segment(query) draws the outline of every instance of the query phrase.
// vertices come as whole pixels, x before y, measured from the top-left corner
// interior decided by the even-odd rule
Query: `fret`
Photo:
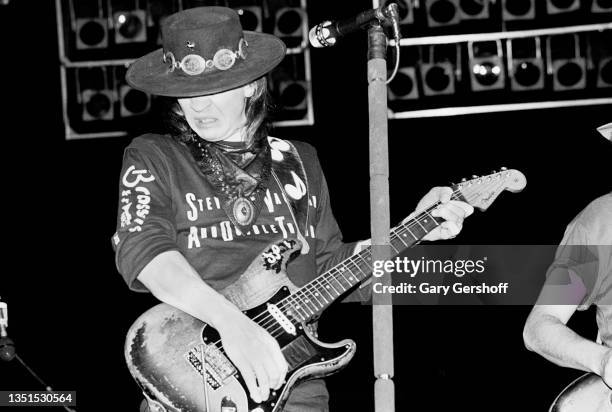
[[[422,229],[426,231],[426,228],[421,224],[421,220],[420,216],[422,215],[418,215],[416,219],[413,220],[416,221],[416,222]]]
[[[392,236],[390,239],[390,243],[395,251],[396,250],[398,249],[401,250],[405,249],[408,245],[405,242],[401,241],[401,237],[399,243],[396,236],[395,240]],[[397,246],[396,248],[395,246],[396,244]],[[395,245],[394,244],[395,241]]]
[[[438,217],[434,217],[433,215],[429,215],[431,216],[433,221],[435,222],[436,226],[438,226],[445,221],[443,220],[445,219]]]
[[[337,278],[336,273],[338,273],[338,269],[332,269],[328,272],[330,274],[326,275],[321,276],[325,276],[330,279],[330,284],[333,280],[334,281],[339,285],[341,291],[340,294],[344,293],[345,289],[342,283],[338,277]]]
[[[289,306],[289,312],[293,317],[297,317],[300,322],[303,322],[307,319],[303,315],[299,313],[298,308],[299,306],[296,307],[291,301],[289,301],[286,306]],[[290,300],[293,300],[291,296],[290,295]]]
[[[313,287],[310,283],[305,286],[304,294],[305,294],[307,299],[309,294],[311,296],[310,301],[314,303],[315,308],[315,312],[319,310],[319,308],[317,308],[317,305],[323,306],[316,296],[313,292],[312,290],[307,290],[309,289],[313,289]]]
[[[437,219],[433,216],[427,211],[423,213],[430,218],[426,218],[422,221],[428,226],[428,231],[430,231],[434,229],[438,226],[439,226]]]
[[[405,230],[407,230],[411,235],[414,239],[416,241],[418,241],[419,240],[410,229],[408,225],[409,224],[405,224],[404,226]]]
[[[305,313],[305,317],[304,315],[301,315],[304,319],[305,320],[309,318],[310,316],[314,315],[314,313],[310,313],[310,314],[305,310],[303,308],[304,305],[301,304],[301,302],[298,302],[296,306],[295,304],[294,306],[296,309],[300,309]],[[295,301],[295,300],[299,298],[297,295],[299,292],[297,293],[288,297],[290,298]],[[306,309],[309,309],[307,306]]]
[[[338,272],[346,282],[349,286],[349,287],[344,287],[345,291],[349,289],[350,288],[351,284],[350,282],[344,275],[345,268],[344,267],[340,267],[338,270]],[[340,266],[339,264],[338,266]]]
[[[362,261],[365,266],[366,270],[365,273],[362,269],[362,271],[366,277],[367,277],[372,270],[372,266],[370,262],[370,253],[365,253],[366,257],[362,256],[365,254],[362,252],[356,255],[356,257]]]
[[[421,239],[428,233],[426,229],[418,222],[418,217],[417,219],[413,219],[410,226],[411,232],[417,241]]]
[[[333,294],[330,290],[331,285],[327,279],[323,277],[321,277],[321,280],[319,280],[320,285],[322,286],[322,290],[324,290],[330,297],[332,301],[333,302],[339,295],[338,293],[335,297]],[[326,284],[323,283],[326,282]]]
[[[349,288],[356,284],[357,282],[355,281],[356,277],[350,270],[348,270],[349,274],[349,279],[348,277],[349,285],[350,285]]]
[[[395,248],[392,243],[391,241],[389,244],[389,246],[394,250],[396,254],[399,254],[402,248],[400,246],[400,249]]]
[[[352,260],[352,257],[349,261],[349,263],[356,267],[359,272],[365,276],[366,276],[366,273],[364,273],[356,262]],[[354,270],[350,271],[353,272],[354,272]]]
[[[325,278],[329,285],[334,291],[337,295],[336,297],[340,296],[341,294],[341,293],[337,291],[333,285],[332,281],[327,277]]]
[[[323,295],[324,286],[322,289],[321,285],[321,282],[318,278],[314,280],[315,283],[319,283],[318,284],[316,287],[316,292],[314,293],[318,293],[328,306],[331,303],[326,299],[324,293]]]
[[[409,244],[405,242],[402,238],[402,236],[397,234],[393,232],[392,233],[391,238],[392,240],[394,236],[398,239],[403,243],[406,248],[407,246],[408,248]]]
[[[311,312],[311,315],[315,315],[317,311],[316,310],[316,305],[314,312],[312,309],[309,305],[308,303],[311,302],[306,295],[306,291],[305,290],[301,290],[296,293],[297,294],[301,294],[300,300],[302,301],[303,306]]]

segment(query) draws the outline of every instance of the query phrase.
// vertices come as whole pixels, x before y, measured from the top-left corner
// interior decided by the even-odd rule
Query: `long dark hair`
[[[270,99],[267,87],[267,81],[265,76],[258,79],[254,82],[254,92],[252,96],[246,99],[245,108],[245,112],[247,128],[247,138],[252,142],[258,142],[267,137],[269,127],[268,116],[268,111],[270,104]],[[199,139],[198,135],[190,127],[183,114],[180,106],[176,98],[164,98],[163,121],[167,132],[175,139],[180,142],[188,145],[195,142]]]

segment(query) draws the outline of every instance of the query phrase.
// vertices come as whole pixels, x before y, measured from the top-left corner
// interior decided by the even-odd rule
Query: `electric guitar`
[[[338,371],[348,363],[355,353],[356,345],[351,339],[329,344],[315,339],[307,324],[318,318],[322,311],[346,292],[372,275],[371,251],[369,247],[343,261],[300,288],[296,287],[286,275],[286,266],[292,255],[301,249],[300,240],[284,239],[268,247],[250,265],[237,281],[219,292],[277,339],[289,367],[283,387],[271,392],[267,401],[257,404],[249,397],[246,385],[238,370],[226,356],[216,330],[203,322],[167,304],[160,304],[143,313],[128,330],[125,346],[125,356],[129,370],[145,395],[151,412],[277,412],[281,410],[291,390],[298,382],[312,378],[326,376]],[[487,209],[502,191],[518,192],[526,186],[526,179],[520,171],[503,169],[499,172],[462,182],[453,186],[453,199],[463,201],[481,210]],[[439,202],[392,229],[390,236],[390,246],[397,254],[419,242],[424,236],[445,221],[430,214]]]
[[[612,412],[612,389],[607,386],[601,378],[597,374],[588,373],[578,378],[566,387],[557,397],[551,406],[548,412]]]

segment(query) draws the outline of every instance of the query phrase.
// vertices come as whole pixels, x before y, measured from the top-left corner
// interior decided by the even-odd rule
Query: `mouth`
[[[194,119],[197,127],[200,128],[204,128],[212,126],[217,120],[216,118],[212,117],[205,117],[201,118],[196,118]]]

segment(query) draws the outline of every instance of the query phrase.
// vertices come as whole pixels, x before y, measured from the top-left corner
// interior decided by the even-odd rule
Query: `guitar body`
[[[574,381],[564,389],[560,395],[555,400],[549,410],[549,412],[612,412],[612,391],[603,381],[600,377],[594,374],[585,374]]]
[[[137,319],[128,332],[125,347],[125,356],[129,370],[145,394],[151,411],[194,412],[245,412],[256,411],[275,412],[280,411],[287,398],[292,387],[301,381],[311,378],[326,376],[339,370],[347,364],[353,356],[356,348],[354,341],[346,340],[333,344],[326,344],[317,340],[298,317],[287,316],[296,330],[288,332],[278,323],[276,338],[289,365],[285,384],[276,391],[272,391],[267,401],[260,404],[253,403],[239,372],[220,349],[219,336],[215,329],[203,322],[167,304],[159,304],[146,312]],[[299,241],[287,240],[271,247],[254,261],[238,281],[220,292],[252,319],[268,318],[268,323],[275,320],[269,315],[270,308],[298,288],[290,281],[285,272],[286,262],[291,254],[299,250]],[[207,388],[204,387],[203,352],[206,356]]]

